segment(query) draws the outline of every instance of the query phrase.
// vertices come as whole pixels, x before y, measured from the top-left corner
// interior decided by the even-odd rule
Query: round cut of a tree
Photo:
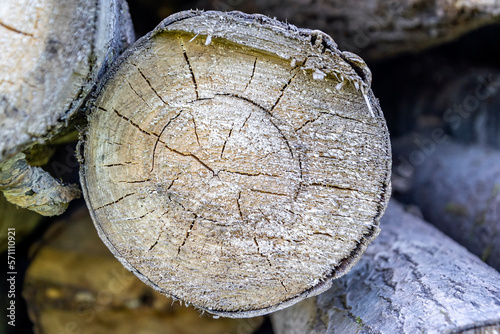
[[[318,31],[304,30],[257,14],[188,11],[171,16],[127,51],[111,72],[96,101],[85,137],[81,177],[86,199],[100,236],[121,262],[145,282],[163,293],[185,301],[214,314],[233,317],[245,317],[271,312],[326,290],[334,279],[345,273],[358,259],[368,244],[378,233],[379,220],[385,209],[390,192],[390,144],[384,118],[370,87],[370,73],[363,61],[354,54],[340,52],[330,37]]]

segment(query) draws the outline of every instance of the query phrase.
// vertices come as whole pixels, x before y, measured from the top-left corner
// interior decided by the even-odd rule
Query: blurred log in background
[[[410,209],[433,223],[498,270],[493,253],[496,248],[483,239],[484,235],[493,236],[499,232],[500,210],[496,185],[500,183],[500,178],[491,165],[484,165],[488,158],[480,158],[476,164],[470,158],[487,152],[494,157],[499,150],[500,62],[500,37],[499,4],[485,1],[403,1],[399,2],[379,1],[316,1],[312,0],[282,1],[176,1],[130,0],[129,6],[137,38],[149,32],[165,17],[179,10],[195,8],[257,12],[277,17],[299,26],[320,29],[332,35],[341,50],[351,50],[363,56],[373,73],[373,89],[381,104],[392,136],[395,140],[411,133],[419,134],[408,141],[410,149],[394,152],[394,162],[401,164],[394,167],[394,196],[405,204],[416,204]],[[58,332],[63,321],[76,321],[81,332],[107,333],[120,331],[113,325],[126,318],[126,329],[148,318],[150,332],[142,325],[143,333],[169,333],[168,329],[155,327],[168,321],[174,324],[195,314],[177,304],[173,307],[143,286],[133,284],[134,277],[127,274],[125,293],[98,296],[99,289],[91,284],[109,284],[113,278],[108,269],[118,269],[103,249],[96,245],[94,254],[84,248],[97,240],[85,236],[92,224],[87,220],[85,229],[69,226],[83,224],[72,215],[82,205],[82,201],[72,204],[60,223],[2,204],[0,214],[3,222],[14,220],[19,236],[16,249],[18,261],[17,326],[13,329],[0,322],[0,333],[32,333],[34,326],[40,333],[51,330]],[[72,154],[65,146],[55,146],[56,153],[44,168],[65,182],[76,182],[77,167]],[[86,262],[86,256],[96,256],[109,265],[97,266],[94,281],[79,277],[80,262],[76,265],[68,260],[62,264],[53,258],[55,252],[64,258]],[[205,332],[214,327],[214,333],[238,333],[238,325],[217,325],[209,319],[197,319]],[[457,198],[457,180],[466,180],[470,194],[487,199],[478,204],[465,198]],[[61,243],[60,236],[73,229],[78,237],[69,245]],[[443,224],[448,221],[450,225],[459,222],[467,235],[453,235],[453,230]],[[86,310],[101,309],[90,322],[81,316]],[[3,270],[0,288],[3,304],[7,289]],[[257,333],[273,333],[267,319]],[[22,241],[21,230],[34,230]],[[429,192],[438,198],[431,202]],[[430,139],[434,146],[425,145]],[[360,329],[354,325],[352,333]],[[434,189],[440,184],[440,192]],[[6,229],[2,227],[1,238]]]

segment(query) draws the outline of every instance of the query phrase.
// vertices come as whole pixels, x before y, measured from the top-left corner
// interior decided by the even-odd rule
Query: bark
[[[403,193],[405,200],[418,205],[426,219],[481,258],[492,267],[500,270],[500,151],[477,145],[466,146],[454,142],[449,138],[439,143],[421,136],[398,140],[394,146],[394,154],[396,165],[395,172],[406,180],[408,186]]]
[[[3,5],[0,20],[0,42],[4,51],[0,56],[0,65],[2,69],[0,79],[0,163],[12,158],[17,161],[20,153],[29,151],[35,144],[43,144],[67,132],[67,128],[76,117],[78,111],[89,92],[121,51],[133,41],[132,24],[129,17],[127,4],[121,0],[106,0],[94,1],[86,0],[70,1],[45,0],[41,2],[23,1],[10,2]],[[40,174],[41,170],[25,171],[31,168],[27,165],[14,178],[20,179],[25,175]],[[43,209],[42,214],[59,214],[61,210],[58,204],[53,212]],[[40,204],[39,197],[35,207],[50,206],[52,199]],[[49,188],[54,184],[61,186],[55,179],[47,183]],[[0,182],[4,188],[10,186],[4,178]],[[34,189],[36,185],[26,186],[26,192],[29,188]],[[42,177],[49,180],[50,176],[45,173]],[[26,184],[37,180],[22,180]],[[68,201],[77,195],[73,194]],[[67,192],[73,191],[68,187]]]
[[[200,316],[199,312],[191,307],[185,307],[153,291],[122,266],[105,247],[97,235],[87,210],[82,207],[65,220],[57,222],[48,230],[40,245],[33,250],[35,255],[28,268],[25,278],[23,292],[36,333],[91,333],[154,334],[158,333],[173,334],[196,334],[201,332],[209,334],[251,334],[262,322],[262,318],[246,319],[216,319],[206,316]]]
[[[421,0],[406,0],[402,1],[384,0],[359,0],[355,1],[335,0],[316,1],[312,0],[256,0],[252,1],[230,0],[199,0],[196,8],[224,10],[240,10],[246,12],[258,12],[305,27],[321,30],[333,36],[341,48],[359,54],[367,60],[383,59],[407,52],[417,52],[447,42],[484,25],[498,23],[500,16],[500,4],[486,0],[468,0],[464,1],[442,0],[435,1]]]
[[[500,274],[435,228],[418,218],[405,212],[401,205],[392,200],[381,222],[382,233],[368,248],[363,257],[350,273],[336,281],[330,290],[314,298],[309,299],[272,315],[273,328],[277,334],[344,333],[496,333],[500,328]]]
[[[80,174],[85,196],[101,238],[125,266],[154,288],[215,314],[234,317],[246,317],[270,312],[326,290],[333,280],[348,271],[378,232],[378,221],[385,208],[390,190],[390,142],[381,110],[370,88],[371,75],[365,63],[354,54],[339,51],[331,38],[320,32],[301,29],[256,14],[187,11],[170,17],[130,48],[112,70],[90,116]]]

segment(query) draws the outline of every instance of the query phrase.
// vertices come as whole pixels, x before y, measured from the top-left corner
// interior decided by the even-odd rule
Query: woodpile
[[[411,214],[404,211],[403,206],[392,200],[381,222],[382,233],[369,247],[357,266],[349,273],[336,281],[330,290],[317,297],[311,298],[272,315],[273,326],[277,334],[322,333],[400,333],[404,332],[415,333],[421,332],[434,333],[466,333],[471,330],[477,333],[494,333],[500,323],[500,285],[500,274],[435,228]]]
[[[7,280],[0,287],[9,322],[0,324],[1,333],[210,333],[217,334],[374,333],[497,333],[500,329],[500,161],[499,72],[500,47],[495,42],[500,6],[486,1],[315,1],[207,0],[142,2],[130,0],[131,8],[150,8],[150,14],[131,11],[134,27],[125,0],[23,2],[15,0],[0,9],[0,146],[0,249],[8,259]],[[427,50],[483,26],[489,26],[456,43]],[[159,17],[187,6],[208,9],[183,11],[156,22],[145,17]],[[213,11],[235,9],[266,15]],[[134,30],[148,33],[134,43]],[[63,213],[62,219],[42,218]]]

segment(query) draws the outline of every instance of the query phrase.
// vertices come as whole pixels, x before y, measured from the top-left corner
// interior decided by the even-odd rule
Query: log
[[[44,215],[54,215],[62,213],[71,199],[80,196],[73,186],[67,187],[39,168],[30,169],[30,164],[20,162],[34,147],[53,141],[71,131],[71,126],[77,119],[78,111],[88,94],[112,62],[133,40],[134,36],[126,2],[122,0],[81,0],[73,1],[45,0],[41,2],[16,1],[3,4],[0,16],[0,44],[4,50],[0,55],[0,150],[0,166],[8,177],[0,179],[0,186],[3,191],[15,188],[16,195],[6,194],[8,200],[18,205],[32,209]],[[44,192],[50,192],[52,187],[59,188],[53,192],[66,193],[53,199],[46,197]],[[54,203],[54,210],[46,209]]]
[[[401,194],[403,200],[418,205],[426,219],[496,269],[500,271],[500,151],[478,145],[464,145],[454,142],[449,138],[443,137],[438,143],[430,138],[419,136],[413,136],[396,141],[394,145],[395,174],[405,178],[408,185],[407,189]]]
[[[154,334],[158,333],[171,334],[197,334],[201,332],[208,334],[250,334],[262,324],[262,317],[249,319],[214,319],[206,315],[202,316],[192,307],[185,307],[166,298],[145,285],[118,262],[100,240],[94,228],[87,209],[83,206],[78,209],[68,218],[55,222],[47,232],[39,245],[33,247],[34,256],[27,270],[24,282],[23,292],[35,333],[41,334],[58,333],[93,333]]]
[[[391,0],[358,0],[354,1],[336,0],[315,1],[311,0],[255,0],[251,1],[233,0],[198,0],[197,9],[238,10],[246,12],[259,12],[297,25],[321,30],[334,37],[340,48],[359,54],[367,61],[380,60],[410,52],[420,52],[431,47],[448,42],[482,26],[498,23],[500,16],[500,4],[487,0],[472,0],[460,1],[442,0],[438,1],[412,0],[397,1]]]
[[[390,143],[384,118],[370,87],[370,72],[362,60],[354,54],[339,51],[331,38],[321,32],[302,29],[259,15],[231,13],[187,11],[169,17],[125,53],[112,69],[90,115],[82,150],[81,181],[85,198],[100,236],[118,259],[146,283],[163,293],[190,303],[213,314],[232,317],[248,317],[271,312],[327,289],[333,280],[348,271],[378,232],[378,221],[384,211],[390,192]]]
[[[391,201],[381,222],[382,233],[369,247],[359,262],[347,275],[335,281],[331,289],[316,297],[305,300],[287,309],[272,314],[271,318],[276,334],[351,333],[497,333],[500,328],[500,274],[435,228],[424,221],[404,211],[403,207],[395,201]]]

